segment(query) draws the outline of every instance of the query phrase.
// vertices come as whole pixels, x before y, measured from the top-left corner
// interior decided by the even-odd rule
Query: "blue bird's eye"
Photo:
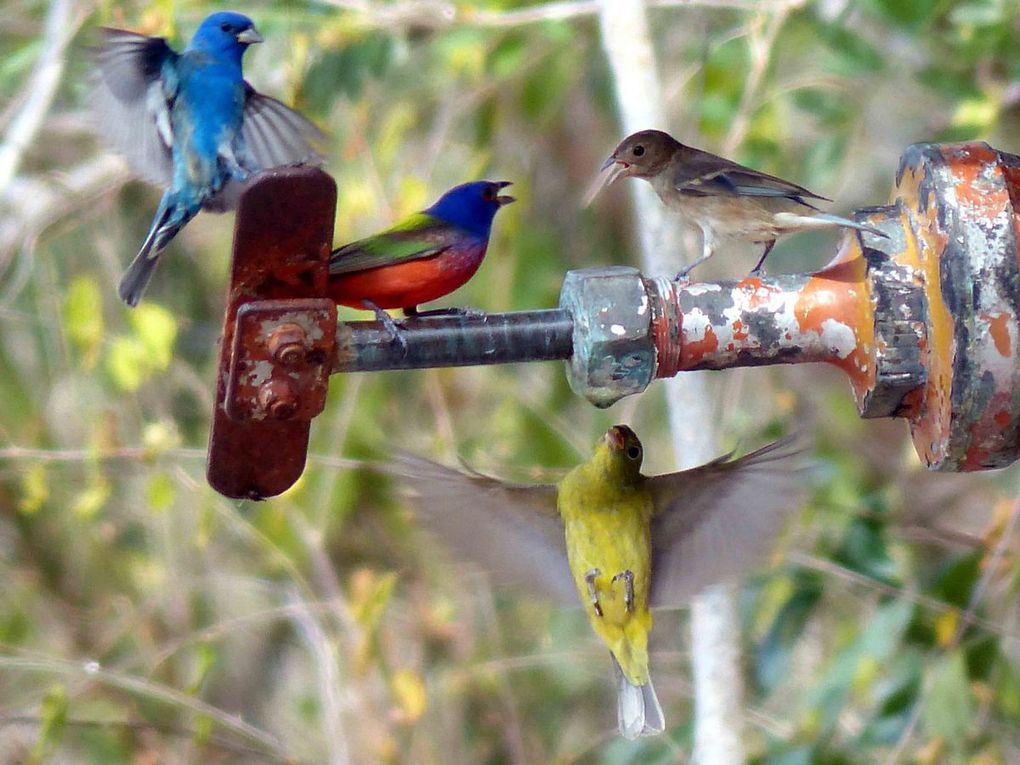
[[[482,192],[482,197],[484,201],[491,202],[496,200],[497,194],[496,189],[492,186],[485,186]]]
[[[220,26],[221,30],[224,32],[230,32],[231,30],[231,26],[229,22],[222,22]]]

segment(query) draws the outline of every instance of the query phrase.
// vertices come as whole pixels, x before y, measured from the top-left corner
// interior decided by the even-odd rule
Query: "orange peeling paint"
[[[1011,344],[1009,332],[1009,325],[1010,315],[1006,313],[1001,312],[993,315],[984,313],[980,314],[980,318],[984,321],[988,323],[989,332],[992,338],[997,351],[1001,356],[1006,357],[1011,356]]]
[[[873,310],[864,276],[864,262],[858,248],[858,255],[812,276],[802,289],[794,309],[794,315],[801,333],[813,333],[823,336],[826,331],[825,322],[833,321],[849,328],[853,334],[856,347],[845,358],[833,358],[828,361],[843,369],[850,378],[855,395],[860,403],[867,391],[874,387],[875,366],[873,356],[875,343]]]
[[[715,353],[718,348],[718,339],[711,325],[708,325],[705,330],[705,334],[704,339],[684,342],[682,346],[681,368],[689,368],[696,365],[702,361],[705,357]]]

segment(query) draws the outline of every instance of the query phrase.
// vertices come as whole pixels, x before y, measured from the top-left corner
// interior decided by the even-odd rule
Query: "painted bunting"
[[[493,572],[497,583],[518,585],[563,603],[576,605],[579,598],[595,632],[609,649],[618,689],[619,733],[628,738],[661,732],[665,722],[649,676],[648,636],[652,623],[651,607],[679,608],[706,586],[747,572],[771,543],[789,511],[797,507],[801,491],[796,476],[797,455],[789,439],[777,441],[737,460],[727,455],[698,468],[651,477],[640,474],[644,449],[632,429],[619,424],[608,431],[591,456],[556,485],[515,485],[479,474],[451,469],[419,457],[402,455],[391,469],[414,491],[417,514],[424,526],[439,535],[457,555]]]
[[[416,306],[444,296],[466,283],[478,269],[486,253],[493,219],[500,208],[514,201],[514,197],[499,193],[512,183],[505,181],[476,181],[457,186],[447,191],[430,207],[377,234],[334,250],[330,262],[330,295],[338,304],[373,310],[397,338],[397,330],[383,308],[401,308],[407,316],[423,315]],[[432,313],[451,313],[461,309],[443,309]]]
[[[164,38],[149,37],[118,29],[102,29],[103,41],[96,52],[98,72],[92,94],[97,127],[112,147],[125,155],[132,167],[147,180],[166,189],[144,243],[120,282],[119,295],[129,305],[136,306],[153,274],[160,254],[173,238],[202,208],[219,212],[235,205],[241,184],[253,172],[282,164],[317,163],[322,159],[312,146],[325,138],[316,126],[280,102],[257,92],[242,77],[242,58],[248,46],[262,41],[251,19],[236,12],[218,12],[206,17],[182,54],[172,50]]]
[[[701,257],[686,267],[677,277],[684,277],[713,254],[715,239],[720,235],[762,244],[766,248],[751,273],[760,273],[767,257],[780,235],[809,229],[848,227],[885,237],[884,233],[873,227],[821,211],[807,200],[831,201],[793,183],[752,169],[702,150],[681,144],[668,134],[657,130],[645,130],[630,135],[621,142],[603,164],[598,181],[585,200],[589,204],[601,189],[622,177],[633,177],[648,180],[666,207],[701,229],[703,245]]]

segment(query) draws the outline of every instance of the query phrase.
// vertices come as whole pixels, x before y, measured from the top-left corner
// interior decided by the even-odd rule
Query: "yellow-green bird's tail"
[[[649,676],[646,683],[642,685],[635,685],[628,680],[616,658],[610,654],[618,691],[617,707],[619,731],[623,737],[632,740],[644,735],[656,735],[662,733],[665,727],[663,713]]]

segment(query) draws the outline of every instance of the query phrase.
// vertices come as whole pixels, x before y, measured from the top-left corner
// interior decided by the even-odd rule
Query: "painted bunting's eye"
[[[627,450],[627,455],[629,459],[634,460],[638,459],[641,455],[641,448],[636,445],[631,445]]]
[[[636,157],[640,157],[644,155],[646,149],[641,145],[636,145],[632,150],[632,154]]]

